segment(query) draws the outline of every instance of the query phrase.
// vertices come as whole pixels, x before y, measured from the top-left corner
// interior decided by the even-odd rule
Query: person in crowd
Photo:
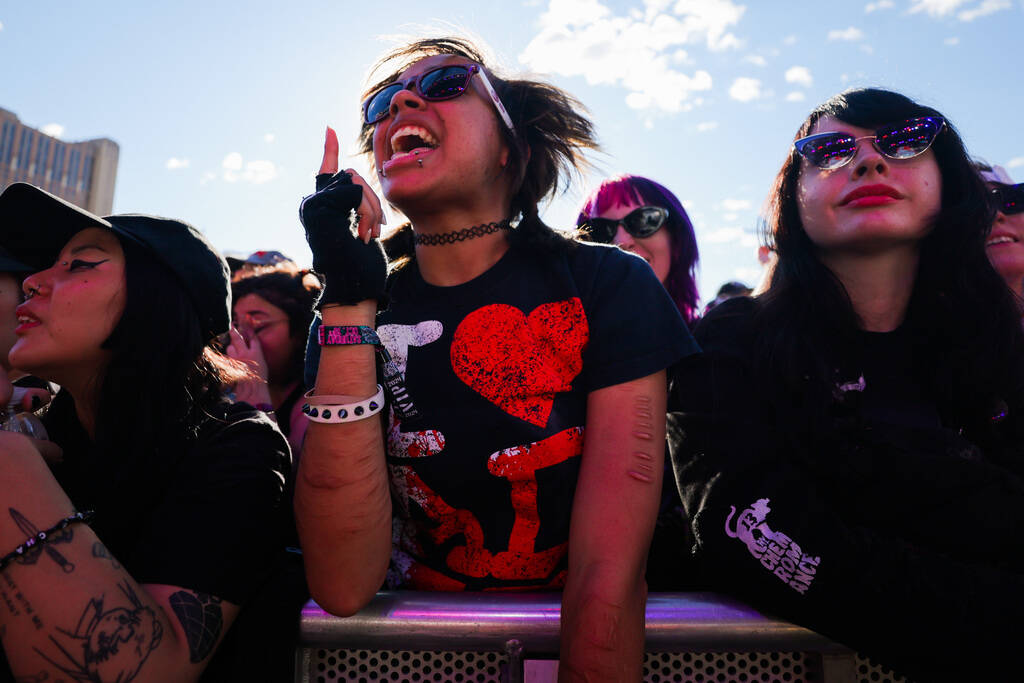
[[[736,281],[731,281],[723,284],[716,293],[716,297],[705,306],[705,314],[725,301],[732,298],[752,295],[753,289],[742,282]]]
[[[7,355],[16,340],[15,330],[18,324],[16,309],[24,300],[21,284],[24,277],[32,272],[31,267],[15,258],[5,250],[0,249],[0,320],[4,321],[0,326],[0,366],[3,370],[0,374],[0,408],[6,406],[8,415],[12,410],[23,411],[32,411],[37,410],[49,402],[51,395],[49,389],[41,382],[10,366]],[[15,386],[13,382],[18,382],[23,386]]]
[[[773,187],[767,224],[777,259],[769,288],[762,296],[729,300],[710,312],[695,329],[703,353],[678,364],[669,405],[681,418],[683,441],[673,454],[678,486],[698,540],[693,551],[703,580],[714,589],[740,596],[755,607],[824,633],[913,679],[925,681],[1001,680],[1017,666],[1018,621],[1008,606],[1024,602],[1024,447],[1024,338],[1012,296],[986,258],[984,246],[992,215],[986,192],[952,123],[934,109],[884,89],[856,89],[835,96],[813,110],[801,126]]]
[[[699,256],[693,226],[679,199],[665,187],[647,178],[634,175],[622,175],[604,180],[585,200],[577,218],[577,225],[591,241],[615,245],[621,249],[641,256],[649,265],[667,290],[687,323],[693,325],[699,313],[696,272]]]
[[[243,258],[228,256],[225,259],[228,265],[233,280],[239,275],[245,272],[261,270],[266,267],[282,265],[293,265],[298,268],[297,264],[291,259],[279,251],[273,250],[258,250]]]
[[[281,431],[288,438],[293,453],[299,454],[308,420],[302,411],[304,353],[315,304],[321,292],[321,282],[309,270],[301,270],[293,262],[283,261],[276,264],[238,271],[232,281],[233,321],[235,327],[226,350],[228,356],[248,363],[254,376],[233,385],[235,398],[262,410],[275,419]]]
[[[655,181],[637,175],[622,175],[606,179],[585,199],[577,217],[577,228],[586,240],[611,245],[644,258],[670,295],[688,326],[697,320],[699,297],[695,277],[698,253],[694,229],[681,203],[673,193]],[[672,475],[671,463],[665,456],[661,498],[656,526],[648,556],[646,578],[650,590],[663,591],[678,588],[686,571],[679,571],[688,554],[687,542],[679,540],[689,528]]]
[[[1016,296],[1020,305],[1024,307],[1024,183],[1014,184],[1007,172],[1001,166],[992,166],[976,160],[975,165],[987,185],[995,212],[995,219],[986,243],[986,250],[993,266],[1004,279]]]
[[[317,382],[308,400],[310,420],[296,486],[296,514],[312,597],[329,612],[347,616],[365,605],[381,586],[431,590],[562,589],[561,680],[639,681],[643,656],[644,564],[658,506],[663,459],[665,368],[694,348],[683,321],[644,261],[614,248],[573,242],[542,223],[537,207],[596,144],[582,105],[557,88],[538,81],[502,77],[489,70],[479,49],[459,37],[415,41],[390,53],[378,65],[385,76],[366,92],[361,139],[385,198],[410,220],[390,240],[395,263],[387,280],[383,249],[376,241],[383,218],[378,198],[355,171],[337,173],[338,138],[329,129],[317,192],[304,200],[300,212],[317,270],[325,278]],[[376,416],[384,405],[384,384],[389,395],[385,429]]]
[[[0,678],[23,680],[130,681],[275,680],[265,657],[292,645],[269,646],[281,628],[275,623],[254,624],[250,605],[284,560],[282,498],[291,463],[287,443],[273,423],[249,406],[221,401],[221,385],[245,372],[209,344],[230,325],[230,293],[226,263],[198,231],[179,221],[140,215],[97,217],[31,185],[17,182],[0,194],[0,245],[37,271],[22,282],[27,300],[17,308],[17,339],[8,355],[12,365],[61,385],[44,419],[50,437],[63,451],[62,461],[48,468],[34,442],[20,434],[0,432],[0,595],[0,636],[7,662],[0,665]],[[267,636],[259,648],[244,648],[238,637],[248,631]]]

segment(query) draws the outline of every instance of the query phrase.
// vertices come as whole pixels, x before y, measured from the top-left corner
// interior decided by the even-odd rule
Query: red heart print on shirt
[[[587,319],[579,298],[540,305],[527,316],[518,308],[503,304],[492,304],[476,310],[464,318],[454,333],[451,349],[451,361],[454,372],[465,384],[507,413],[541,427],[547,423],[556,393],[570,390],[572,381],[582,369],[582,352],[589,338]]]

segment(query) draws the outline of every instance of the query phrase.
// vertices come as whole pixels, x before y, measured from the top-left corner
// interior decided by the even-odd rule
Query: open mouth
[[[437,139],[423,127],[410,125],[401,127],[393,133],[390,140],[392,151],[391,161],[410,156],[418,156],[432,151],[439,146]]]
[[[999,235],[997,236],[993,236],[988,239],[985,244],[986,247],[1003,244],[1011,243],[1015,243],[1018,241],[1017,239],[1007,235]]]

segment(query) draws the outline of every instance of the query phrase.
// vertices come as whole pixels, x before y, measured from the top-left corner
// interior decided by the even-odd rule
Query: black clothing
[[[695,331],[704,354],[681,361],[675,372],[669,406],[678,419],[673,461],[680,492],[695,533],[694,557],[706,586],[739,596],[757,608],[812,628],[918,680],[1004,680],[1016,662],[1016,606],[1024,603],[1024,480],[1013,459],[982,449],[939,421],[940,409],[905,369],[911,348],[902,331],[859,339],[861,373],[837,384],[829,419],[811,431],[794,430],[787,408],[801,402],[765,380],[764,370],[753,363],[759,339],[753,299],[727,301],[708,315]]]
[[[559,254],[539,254],[513,246],[491,269],[471,281],[454,287],[436,287],[425,282],[414,265],[401,270],[390,286],[391,307],[378,317],[378,334],[393,356],[405,367],[406,386],[420,417],[405,424],[391,411],[387,440],[395,506],[395,537],[389,586],[428,589],[560,587],[565,579],[570,513],[583,449],[587,396],[592,391],[646,376],[697,350],[672,301],[642,260],[613,248],[582,243]]]

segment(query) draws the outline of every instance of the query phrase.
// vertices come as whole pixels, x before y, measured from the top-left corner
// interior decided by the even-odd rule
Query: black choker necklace
[[[451,244],[486,235],[502,230],[511,230],[511,224],[510,219],[506,219],[499,222],[492,222],[456,231],[439,234],[418,234],[414,236],[414,243],[420,245],[438,245]]]

